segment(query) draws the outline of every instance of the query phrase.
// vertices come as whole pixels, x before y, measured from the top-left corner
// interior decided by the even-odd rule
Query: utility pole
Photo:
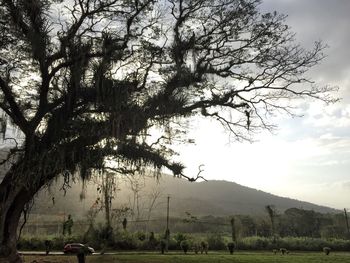
[[[169,229],[169,209],[170,197],[168,194],[167,201],[167,227],[166,228],[168,232]]]
[[[233,216],[230,221],[231,227],[232,242],[236,243],[235,244],[235,245],[237,244],[236,239],[235,219]]]
[[[350,238],[349,224],[348,219],[346,208],[344,208],[344,212],[346,224],[347,230],[347,238]]]
[[[168,195],[167,198],[167,215],[166,230],[165,236],[166,240],[166,251],[168,251],[169,242],[170,238],[169,222],[169,209],[170,199],[170,195]]]

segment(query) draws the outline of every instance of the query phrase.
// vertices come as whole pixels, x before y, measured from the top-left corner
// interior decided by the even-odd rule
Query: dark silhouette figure
[[[125,217],[124,220],[122,222],[123,229],[126,230],[127,224],[127,220]]]
[[[73,234],[72,233],[72,228],[74,223],[71,215],[69,213],[68,218],[63,224],[63,235],[66,235],[66,233],[69,235]]]
[[[85,263],[85,258],[86,256],[83,250],[81,250],[77,255],[78,263]]]
[[[46,255],[48,255],[52,247],[53,246],[52,241],[48,240],[45,240],[45,245]]]

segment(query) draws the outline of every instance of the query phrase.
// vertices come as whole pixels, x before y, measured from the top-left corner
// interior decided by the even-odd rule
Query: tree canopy
[[[206,1],[202,0],[186,1],[182,0],[160,1],[37,1],[2,1],[2,17],[1,80],[1,107],[25,136],[24,151],[37,153],[37,148],[45,148],[46,152],[55,149],[57,170],[74,172],[78,167],[83,175],[92,165],[101,168],[107,155],[124,164],[151,164],[158,168],[166,166],[176,174],[181,174],[182,165],[171,162],[169,142],[180,133],[174,124],[184,118],[199,115],[213,118],[220,122],[239,139],[248,138],[247,130],[255,131],[260,128],[272,129],[267,117],[277,111],[292,112],[286,100],[307,96],[330,100],[325,93],[331,88],[314,86],[303,74],[323,58],[323,45],[317,41],[313,50],[305,51],[293,41],[293,35],[284,23],[285,16],[275,13],[260,14],[258,7],[260,1]],[[156,141],[150,142],[148,131],[153,127],[157,127],[166,132]],[[49,160],[50,170],[54,160]],[[41,168],[47,166],[40,162]]]
[[[159,170],[164,166],[176,175],[190,178],[183,173],[183,165],[172,160],[171,141],[178,137],[182,140],[187,128],[180,125],[183,120],[199,115],[217,120],[238,140],[248,139],[251,132],[275,127],[269,121],[269,117],[277,112],[293,113],[293,101],[309,97],[331,102],[335,100],[329,94],[333,87],[319,87],[306,77],[305,73],[323,59],[324,44],[316,42],[312,50],[305,50],[294,41],[294,35],[285,23],[285,16],[277,13],[260,13],[258,0],[90,0],[0,0],[0,107],[12,124],[23,133],[24,142],[13,149],[8,157],[14,164],[0,185],[0,241],[3,248],[9,240],[4,232],[11,231],[3,225],[14,212],[9,208],[19,199],[25,203],[43,186],[59,175],[79,174],[87,179],[91,171],[103,169],[113,162],[112,170],[125,174],[150,166]],[[162,134],[156,139],[149,134],[153,128]]]

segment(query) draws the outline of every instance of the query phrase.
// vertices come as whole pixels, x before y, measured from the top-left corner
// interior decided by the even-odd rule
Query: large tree
[[[269,122],[269,116],[277,111],[284,111],[293,115],[291,100],[309,97],[331,101],[327,94],[330,88],[315,86],[304,74],[321,60],[324,46],[317,42],[312,50],[306,51],[294,42],[293,34],[284,23],[285,17],[275,12],[262,14],[259,10],[260,0],[5,0],[0,0],[0,108],[5,112],[5,116],[22,134],[23,141],[12,148],[7,160],[13,164],[0,184],[0,257],[7,262],[20,262],[16,249],[16,231],[23,208],[40,189],[59,176],[64,176],[67,180],[72,176],[79,175],[86,180],[93,171],[104,169],[107,165],[116,172],[127,174],[151,165],[157,171],[164,167],[169,169],[176,175],[191,178],[183,174],[183,165],[172,161],[171,140],[181,135],[187,130],[180,125],[183,120],[199,115],[217,120],[237,139],[247,139],[255,131],[274,128]],[[161,135],[156,139],[148,134],[153,128]]]

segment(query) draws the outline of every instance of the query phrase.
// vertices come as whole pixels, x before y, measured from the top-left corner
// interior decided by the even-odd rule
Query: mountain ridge
[[[207,202],[210,204],[214,205],[226,215],[233,214],[256,214],[265,213],[265,205],[275,205],[276,209],[282,212],[289,208],[295,207],[325,213],[333,213],[340,212],[340,210],[295,199],[287,197],[283,197],[245,186],[241,185],[237,183],[223,180],[209,180],[211,181],[195,182],[197,183],[182,182],[181,187],[177,187],[168,182],[169,185],[168,190],[169,194],[182,195],[182,198],[191,198]],[[213,210],[205,209],[209,212]],[[169,182],[170,178],[166,178]]]
[[[197,182],[190,182],[186,180],[163,174],[158,180],[150,176],[140,177],[140,185],[143,185],[140,190],[139,195],[139,202],[141,203],[142,209],[147,210],[148,198],[152,192],[157,191],[161,193],[156,203],[163,203],[163,207],[156,204],[152,212],[153,216],[164,216],[164,204],[168,194],[170,197],[170,202],[171,212],[173,216],[183,216],[187,212],[197,216],[204,216],[208,215],[225,216],[239,214],[256,215],[266,213],[265,208],[266,205],[274,205],[279,213],[283,212],[288,209],[295,207],[322,213],[338,213],[342,211],[333,208],[316,204],[287,197],[283,197],[257,189],[241,185],[235,182],[223,180],[213,180]],[[82,187],[82,182],[77,182],[73,184],[71,189],[69,189],[66,196],[60,190],[62,181],[58,180],[56,184],[52,185],[49,189],[42,190],[36,197],[36,203],[33,209],[33,213],[42,213],[46,214],[55,213],[62,211],[78,214],[83,218],[87,211],[92,206],[98,197],[96,184],[89,182],[85,190],[83,202],[81,200]],[[113,201],[114,207],[123,206],[132,206],[133,200],[133,193],[130,189],[129,180],[123,180],[119,179],[118,188],[120,189],[117,193]],[[55,204],[52,204],[52,197],[55,197]]]

